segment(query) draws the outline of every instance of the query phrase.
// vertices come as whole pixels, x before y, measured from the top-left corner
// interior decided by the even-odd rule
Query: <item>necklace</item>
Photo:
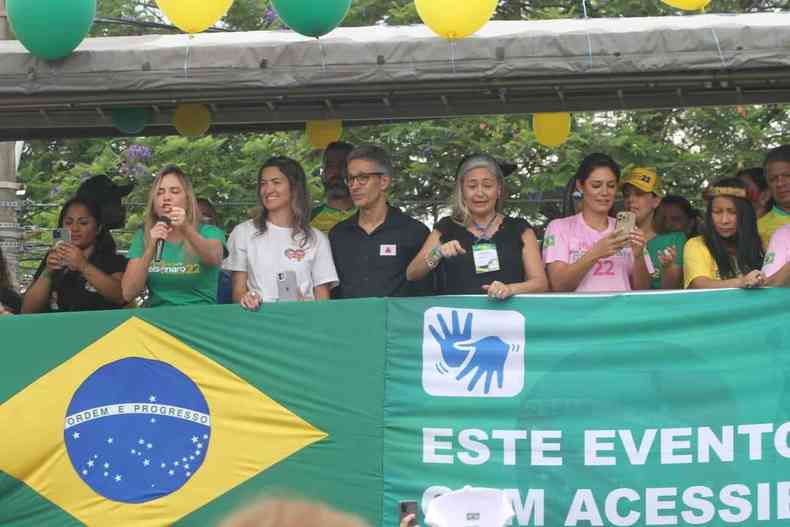
[[[498,214],[496,212],[491,219],[484,228],[483,226],[474,221],[474,227],[479,231],[479,235],[477,237],[477,241],[486,240],[490,240],[491,236],[487,233],[497,218]]]

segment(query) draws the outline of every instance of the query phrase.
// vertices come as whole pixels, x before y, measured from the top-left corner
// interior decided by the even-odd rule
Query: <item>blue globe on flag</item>
[[[205,398],[196,384],[182,372],[164,362],[136,357],[129,357],[103,366],[90,375],[74,393],[65,417],[64,440],[71,463],[81,479],[97,493],[110,500],[127,503],[145,503],[173,493],[189,481],[202,465],[209,445],[211,426],[209,409]]]

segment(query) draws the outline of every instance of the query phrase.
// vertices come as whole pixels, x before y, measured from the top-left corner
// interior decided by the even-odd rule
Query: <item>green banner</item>
[[[777,525],[790,518],[790,333],[787,289],[656,294],[522,297],[498,303],[478,296],[275,304],[249,314],[234,306],[160,309],[0,318],[5,363],[0,377],[0,525],[209,525],[261,495],[281,495],[321,500],[365,517],[372,525],[397,526],[399,501],[417,500],[423,513],[433,497],[467,485],[505,490],[517,514],[513,525]]]
[[[468,485],[506,490],[517,514],[515,525],[575,526],[670,525],[777,525],[790,519],[790,332],[787,290],[602,296],[525,298],[499,304],[476,298],[448,298],[390,302],[388,320],[387,400],[384,417],[385,500],[383,525],[396,525],[396,508],[399,500],[418,500],[424,511],[433,496]]]

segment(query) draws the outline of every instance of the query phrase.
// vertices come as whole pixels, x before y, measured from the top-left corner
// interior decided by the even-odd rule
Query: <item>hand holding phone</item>
[[[278,290],[278,301],[296,301],[300,298],[296,274],[294,270],[287,270],[276,274],[276,278]]]
[[[636,224],[636,217],[635,213],[627,211],[621,211],[623,212],[618,212],[616,218],[615,231],[621,235],[627,235],[635,228]]]
[[[417,501],[401,501],[399,504],[399,511],[400,527],[417,527]]]

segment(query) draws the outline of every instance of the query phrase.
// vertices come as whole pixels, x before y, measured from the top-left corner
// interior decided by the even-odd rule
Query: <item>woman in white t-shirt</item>
[[[263,302],[279,301],[284,287],[279,282],[286,283],[295,275],[297,288],[296,295],[299,300],[319,300],[328,299],[330,290],[339,283],[328,239],[323,233],[309,226],[310,218],[310,200],[305,174],[299,163],[290,158],[277,156],[269,159],[261,168],[258,175],[258,194],[261,206],[260,211],[256,217],[237,226],[231,234],[228,244],[229,255],[223,267],[232,273],[233,300],[246,309],[257,310]]]

